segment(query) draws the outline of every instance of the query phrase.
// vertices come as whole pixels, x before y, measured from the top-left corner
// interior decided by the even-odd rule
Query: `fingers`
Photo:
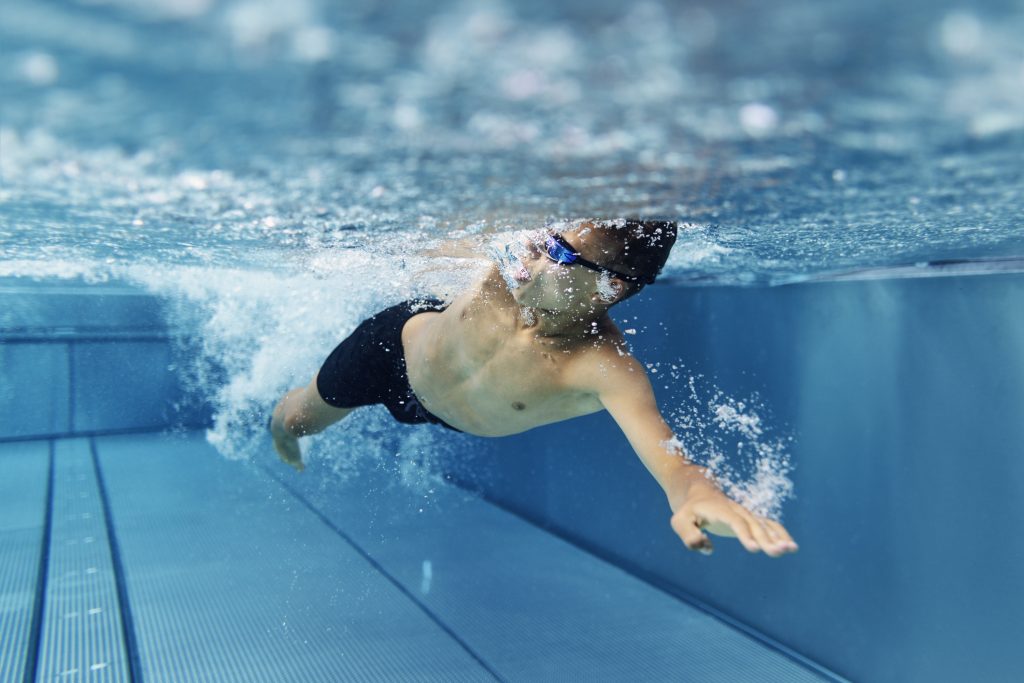
[[[700,520],[691,514],[689,515],[675,515],[671,518],[670,523],[674,530],[682,539],[688,549],[698,551],[706,555],[710,555],[713,551],[713,545],[709,537],[702,532],[699,527]]]
[[[762,549],[762,540],[767,543],[767,534],[756,524],[750,524],[741,514],[731,512],[723,515],[723,521],[731,527],[744,547],[752,553]]]
[[[771,557],[779,557],[789,552],[794,552],[799,548],[784,527],[773,520],[757,516],[741,507],[737,509],[725,511],[717,510],[713,518],[707,518],[694,512],[674,515],[671,520],[672,527],[685,543],[688,549],[711,553],[711,540],[702,532],[701,527],[708,526],[714,534],[727,535],[726,527],[732,531],[747,551],[753,553],[763,551]]]
[[[796,552],[797,546],[781,524],[769,519],[755,516],[750,513],[746,513],[749,518],[748,524],[761,548],[768,556],[778,557],[788,552]]]
[[[775,533],[776,540],[790,547],[791,551],[795,552],[798,548],[798,546],[786,529],[779,523],[770,519],[763,519],[764,523],[768,526],[769,529]]]
[[[297,444],[293,447],[285,440],[274,440],[274,446],[281,461],[293,467],[299,472],[303,471],[305,467],[299,450]]]
[[[764,519],[753,517],[748,523],[759,546],[769,556],[776,557],[783,554],[784,550],[775,537],[777,533],[774,529],[770,529]]]

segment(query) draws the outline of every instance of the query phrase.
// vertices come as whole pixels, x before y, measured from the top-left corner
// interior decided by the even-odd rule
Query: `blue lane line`
[[[346,542],[380,573],[384,577],[388,580],[455,641],[489,673],[498,681],[506,681],[457,634],[449,627],[433,612],[413,594],[408,590],[381,565],[349,536],[324,515],[301,494],[275,473],[271,468],[261,465],[262,469],[283,488],[295,498],[324,524]]]
[[[131,683],[143,683],[142,671],[131,608],[128,596],[120,550],[113,524],[112,513],[108,498],[106,485],[103,478],[94,437],[89,437],[89,443],[91,456],[101,500],[113,567],[122,627],[122,633],[127,653],[128,678]]]
[[[45,497],[44,522],[39,561],[33,610],[31,622],[30,639],[28,645],[23,679],[24,683],[35,683],[41,640],[42,620],[45,604],[46,587],[48,579],[49,556],[52,525],[52,500],[53,496],[55,445],[51,440],[48,445],[48,461],[47,484]]]

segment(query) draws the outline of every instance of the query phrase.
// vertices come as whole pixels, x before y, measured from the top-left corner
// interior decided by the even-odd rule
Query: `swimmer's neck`
[[[595,333],[595,330],[603,328],[607,315],[608,307],[593,303],[581,304],[576,310],[552,310],[522,306],[515,300],[501,276],[485,279],[484,285],[485,297],[494,301],[513,319],[513,334],[518,337],[535,338],[584,339]]]
[[[603,327],[603,321],[607,316],[607,308],[586,307],[577,312],[567,311],[554,311],[529,307],[521,307],[516,304],[521,312],[516,322],[515,334],[537,338],[585,339]]]

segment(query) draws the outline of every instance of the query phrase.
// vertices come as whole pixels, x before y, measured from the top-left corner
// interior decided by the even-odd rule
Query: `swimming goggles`
[[[563,265],[577,264],[600,273],[607,273],[612,276],[628,282],[641,282],[645,284],[651,284],[655,278],[637,276],[624,274],[601,266],[585,259],[558,233],[548,235],[545,239],[545,252],[549,259]]]

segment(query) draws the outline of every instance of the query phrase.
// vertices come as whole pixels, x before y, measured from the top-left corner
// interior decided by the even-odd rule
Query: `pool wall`
[[[733,539],[717,538],[715,554],[707,558],[686,550],[669,526],[670,511],[663,494],[607,414],[598,414],[495,442],[485,494],[491,499],[666,589],[747,625],[852,680],[1006,680],[1010,672],[1024,671],[1024,656],[1017,642],[1024,617],[1024,542],[1014,525],[1024,514],[1024,275],[998,275],[825,282],[768,288],[656,287],[614,311],[622,327],[635,327],[634,352],[647,363],[685,363],[692,372],[704,373],[729,395],[740,398],[756,390],[772,413],[765,423],[780,434],[791,432],[796,497],[785,506],[783,520],[801,546],[799,553],[776,559],[746,553]],[[688,398],[680,382],[653,381],[663,411]]]
[[[143,431],[172,427],[195,428],[209,422],[209,407],[185,393],[173,365],[173,331],[167,328],[160,300],[137,289],[121,285],[43,284],[0,278],[0,441],[62,436]]]
[[[504,439],[482,441],[487,478],[461,482],[482,490],[489,499],[801,658],[805,657],[853,680],[1005,680],[1009,672],[1024,670],[1024,659],[1015,637],[1024,618],[1020,568],[1024,563],[1024,541],[1015,535],[1013,522],[1024,513],[1024,275],[1003,275],[834,282],[768,288],[656,287],[614,311],[623,328],[635,327],[634,351],[644,362],[683,363],[735,398],[757,392],[772,414],[761,416],[778,435],[791,434],[796,496],[784,509],[784,521],[802,547],[798,554],[777,559],[748,554],[732,539],[716,538],[716,553],[708,558],[688,552],[671,530],[666,499],[608,415],[598,414]],[[207,426],[210,408],[188,401],[175,370],[174,331],[166,329],[160,300],[126,286],[30,285],[0,281],[0,439]],[[682,383],[652,378],[663,410],[688,399]]]

